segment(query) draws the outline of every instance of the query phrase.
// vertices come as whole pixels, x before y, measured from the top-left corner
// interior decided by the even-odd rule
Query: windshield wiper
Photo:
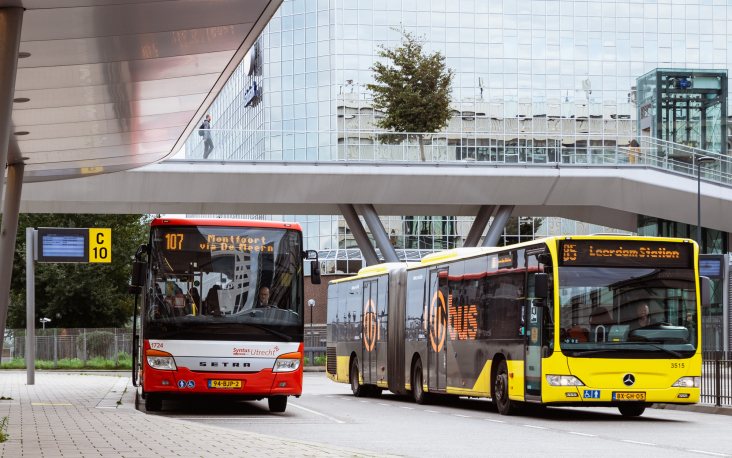
[[[291,337],[287,335],[271,329],[257,324],[247,323],[244,324],[263,330],[279,337],[283,339],[288,342],[293,341],[292,337]]]
[[[678,358],[683,358],[683,355],[681,353],[659,346],[660,342],[629,342],[605,342],[600,345],[648,345],[658,349]],[[582,352],[574,352],[572,356],[583,356],[588,354],[597,353],[605,351],[623,351],[623,349],[611,348],[605,348],[607,349],[602,349],[586,351]]]

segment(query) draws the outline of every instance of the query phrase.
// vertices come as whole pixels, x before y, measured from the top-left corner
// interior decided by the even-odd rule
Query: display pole
[[[26,228],[26,326],[26,354],[27,376],[27,385],[34,385],[35,377],[35,274],[34,270],[35,242],[35,235],[36,231],[32,228]]]

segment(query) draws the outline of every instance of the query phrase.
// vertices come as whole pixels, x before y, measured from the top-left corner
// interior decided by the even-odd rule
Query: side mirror
[[[548,298],[548,275],[545,273],[537,273],[534,278],[535,282],[534,297],[544,299]]]
[[[704,276],[700,276],[699,279],[700,291],[701,307],[707,307],[711,305],[711,282],[709,278]]]
[[[319,263],[316,259],[315,261],[311,261],[311,283],[316,285],[321,284],[321,274],[320,265]]]
[[[133,264],[132,269],[131,286],[142,287],[145,283],[146,270],[147,264],[146,262],[135,261]]]
[[[303,258],[306,260],[316,260],[318,259],[318,255],[317,251],[313,250],[308,250],[303,252]]]

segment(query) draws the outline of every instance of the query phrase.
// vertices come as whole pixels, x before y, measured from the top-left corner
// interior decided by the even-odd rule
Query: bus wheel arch
[[[421,360],[421,356],[419,352],[415,352],[412,357],[410,365],[409,374],[408,378],[409,378],[410,387],[412,387],[414,383],[413,377],[415,368],[415,366],[418,360]],[[411,389],[406,391],[410,392],[408,393],[413,393],[413,389]]]
[[[355,397],[367,397],[370,391],[370,387],[364,384],[360,384],[360,368],[357,355],[353,352],[350,358],[349,375],[349,382],[351,386],[352,392]]]
[[[490,383],[490,395],[492,403],[496,405],[495,389],[495,385],[499,364],[500,366],[501,361],[506,361],[506,358],[504,354],[499,352],[495,354],[492,360],[491,366]]]

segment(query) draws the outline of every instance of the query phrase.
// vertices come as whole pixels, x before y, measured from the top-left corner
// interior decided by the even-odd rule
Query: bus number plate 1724
[[[612,397],[613,401],[646,401],[646,392],[613,392]]]
[[[208,380],[208,387],[211,388],[234,389],[241,388],[242,384],[241,380]]]

